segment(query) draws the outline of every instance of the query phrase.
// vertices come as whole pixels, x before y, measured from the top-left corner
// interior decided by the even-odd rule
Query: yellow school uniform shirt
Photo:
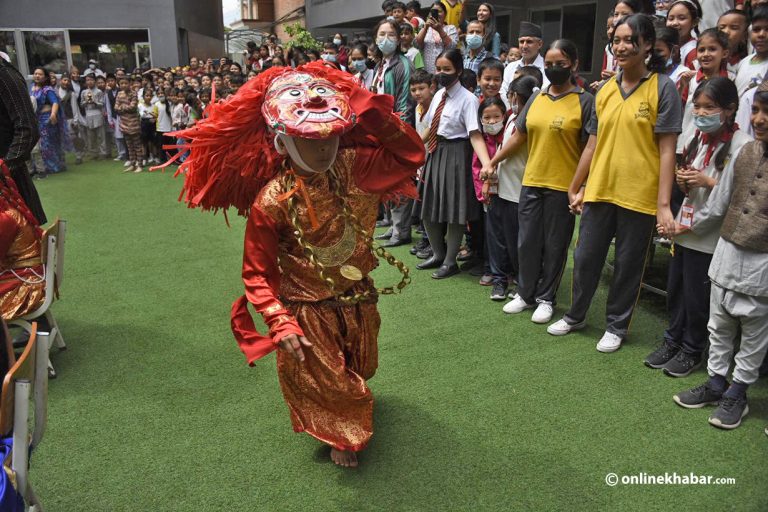
[[[527,134],[528,152],[529,156],[522,182],[524,186],[545,188],[560,191],[567,191],[572,180],[585,143],[588,136],[587,127],[593,107],[594,96],[578,87],[572,91],[556,98],[549,95],[547,90],[532,97],[516,120],[516,125],[520,131]]]
[[[652,73],[643,78],[638,86],[627,95],[620,87],[621,73],[606,81],[595,97],[595,106],[589,128],[590,133],[598,137],[584,196],[584,202],[608,202],[633,211],[651,215],[656,215],[660,171],[659,134],[681,132],[682,116],[681,101],[673,82],[666,76]]]
[[[459,27],[463,5],[461,0],[457,0],[455,5],[451,6],[447,0],[441,0],[441,2],[445,8],[447,12],[444,23],[448,25],[453,25],[459,28]]]

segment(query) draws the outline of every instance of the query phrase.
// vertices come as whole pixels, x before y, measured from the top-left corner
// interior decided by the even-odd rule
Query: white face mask
[[[292,162],[296,164],[300,168],[305,171],[313,173],[321,173],[326,171],[332,167],[333,162],[325,169],[315,169],[309,166],[304,160],[300,154],[293,138],[289,136],[281,134],[278,134],[275,138],[274,144],[279,154],[289,156]],[[334,154],[338,152],[340,137],[336,136],[335,138],[335,147],[331,150]],[[282,141],[282,148],[278,142],[278,139],[281,143]]]
[[[491,135],[496,135],[501,132],[504,126],[504,121],[498,121],[500,122],[489,124],[483,123],[482,125],[484,133]]]
[[[96,64],[91,63],[90,65],[89,63],[89,67],[91,70],[95,70],[96,68]]]

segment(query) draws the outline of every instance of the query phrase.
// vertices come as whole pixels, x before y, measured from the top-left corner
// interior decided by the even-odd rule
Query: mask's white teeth
[[[310,113],[309,111],[304,111],[304,112],[296,123],[297,126],[303,123],[308,117]]]
[[[342,121],[346,121],[340,113],[334,109],[332,109],[328,112],[333,116]]]

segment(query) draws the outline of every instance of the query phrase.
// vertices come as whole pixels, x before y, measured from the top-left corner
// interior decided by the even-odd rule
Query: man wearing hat
[[[519,67],[526,66],[535,66],[541,70],[543,78],[542,88],[549,84],[544,73],[544,60],[540,53],[543,44],[541,27],[535,24],[523,21],[520,25],[518,40],[518,46],[522,55],[522,59],[509,63],[506,67],[504,73],[503,81],[500,93],[501,98],[506,102],[508,88],[514,77],[515,73]]]
[[[106,77],[106,73],[98,68],[98,62],[94,59],[89,59],[88,67],[83,74],[83,77],[86,77],[92,74],[94,75],[94,78],[99,76]]]

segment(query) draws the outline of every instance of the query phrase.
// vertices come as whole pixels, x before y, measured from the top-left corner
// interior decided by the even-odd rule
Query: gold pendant
[[[363,279],[363,274],[361,270],[355,266],[346,264],[340,267],[340,274],[345,278],[352,281],[359,281]]]

